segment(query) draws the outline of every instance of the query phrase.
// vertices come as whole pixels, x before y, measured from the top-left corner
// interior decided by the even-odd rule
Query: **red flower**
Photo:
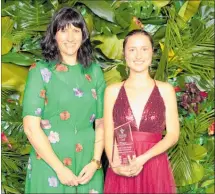
[[[29,71],[36,67],[36,63],[34,63],[30,66]]]
[[[70,113],[67,111],[63,111],[65,112],[60,113],[60,116],[61,120],[68,120],[70,117]]]
[[[208,93],[204,91],[200,91],[199,93],[202,98],[207,98],[208,97]]]
[[[11,150],[12,146],[11,144],[10,144],[8,139],[4,133],[3,131],[1,134],[1,140],[3,143],[7,143],[8,146]]]
[[[77,144],[76,145],[76,152],[81,152],[83,150],[83,146],[79,143]]]
[[[175,92],[180,92],[181,90],[182,89],[178,86],[177,86],[175,87],[174,88]]]
[[[69,158],[64,158],[63,162],[65,166],[70,166],[72,163],[72,159],[68,157]]]
[[[90,82],[92,81],[92,79],[90,75],[89,74],[85,74],[85,78]]]
[[[215,123],[214,121],[208,129],[208,135],[214,135]]]
[[[40,93],[40,97],[45,98],[46,96],[46,90],[41,90]]]
[[[62,64],[56,64],[56,71],[61,72],[67,72],[68,71],[68,67]]]
[[[15,101],[11,99],[7,99],[7,102],[12,103],[16,102]]]

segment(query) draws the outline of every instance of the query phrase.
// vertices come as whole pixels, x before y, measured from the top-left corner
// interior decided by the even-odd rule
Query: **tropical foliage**
[[[128,76],[122,54],[122,44],[124,36],[132,29],[143,28],[151,33],[155,43],[154,56],[151,71],[151,75],[156,79],[169,82],[176,88],[181,128],[179,143],[169,150],[169,156],[179,193],[214,193],[214,102],[214,92],[213,88],[214,70],[214,1],[193,0],[131,1],[118,0],[108,1],[102,0],[98,1],[78,0],[29,0],[19,1],[1,0],[2,6],[2,111],[1,117],[2,121],[2,193],[23,193],[25,174],[25,168],[30,148],[29,144],[23,132],[21,113],[22,109],[22,98],[29,66],[34,62],[42,58],[40,46],[40,41],[54,12],[64,6],[73,6],[80,10],[86,21],[91,35],[91,40],[94,50],[95,61],[99,63],[103,69],[107,84],[122,81]]]

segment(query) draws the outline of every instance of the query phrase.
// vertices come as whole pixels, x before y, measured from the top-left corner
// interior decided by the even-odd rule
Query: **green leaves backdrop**
[[[22,98],[29,66],[34,62],[42,58],[40,46],[40,41],[54,12],[65,6],[74,6],[81,12],[85,19],[91,35],[91,41],[93,46],[95,61],[100,64],[104,71],[105,81],[109,84],[121,81],[127,78],[126,66],[122,57],[122,43],[125,36],[130,30],[142,28],[151,33],[155,42],[155,50],[152,64],[151,75],[156,79],[170,82],[175,88],[177,94],[181,131],[179,142],[169,150],[169,156],[177,186],[178,193],[214,193],[214,106],[214,91],[213,87],[214,73],[214,1],[189,0],[135,1],[116,0],[108,1],[102,0],[96,1],[90,0],[27,0],[21,1],[1,0],[2,6],[2,105],[2,126],[2,193],[23,193],[25,176],[25,170],[30,146],[23,132],[21,113],[22,109]]]

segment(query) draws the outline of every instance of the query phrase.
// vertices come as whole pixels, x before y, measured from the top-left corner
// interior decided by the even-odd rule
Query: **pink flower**
[[[63,162],[65,166],[70,166],[72,163],[72,159],[68,157],[66,158],[64,158]]]
[[[204,91],[200,91],[199,93],[202,98],[204,99],[208,97],[208,93]]]
[[[51,124],[50,124],[49,120],[41,120],[40,123],[41,128],[46,129],[50,129],[51,128]]]
[[[36,63],[34,63],[30,66],[29,71],[36,67]]]
[[[213,122],[208,129],[208,135],[214,135],[215,123],[215,122]]]
[[[99,192],[97,191],[93,189],[92,188],[89,192],[89,194],[97,194]]]
[[[68,120],[70,117],[70,113],[67,111],[63,111],[65,112],[60,113],[60,116],[61,120]]]
[[[95,89],[91,89],[92,94],[93,98],[97,100],[97,94]]]
[[[1,134],[1,140],[2,142],[7,144],[10,149],[12,148],[12,146],[9,142],[8,138],[7,137],[4,133],[3,131]]]
[[[41,90],[40,92],[40,96],[41,98],[45,98],[46,96],[46,90]]]
[[[68,67],[62,64],[56,64],[56,71],[61,72],[67,72],[68,71]]]
[[[76,145],[76,152],[81,152],[83,150],[83,146],[79,143],[77,144]]]
[[[59,139],[59,134],[56,132],[50,131],[50,133],[48,137],[48,138],[50,142],[50,143],[54,143],[54,144],[58,142],[59,142],[60,138]]]
[[[92,81],[92,79],[90,75],[89,74],[85,74],[85,78],[90,82]]]
[[[83,96],[83,91],[81,91],[81,90],[77,88],[73,88],[73,89],[75,96],[79,97],[79,98]]]
[[[49,177],[48,180],[50,188],[51,187],[58,187],[58,181],[56,177]]]

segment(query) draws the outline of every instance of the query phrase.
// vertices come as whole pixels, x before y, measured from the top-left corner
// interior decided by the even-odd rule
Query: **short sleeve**
[[[26,83],[23,101],[23,109],[22,116],[24,117],[28,115],[34,116],[41,117],[42,114],[44,109],[45,103],[45,94],[46,92],[44,86],[44,82],[41,73],[41,65],[37,63],[34,64],[33,63],[29,69],[28,77]]]
[[[96,118],[98,119],[103,117],[103,113],[104,99],[104,92],[106,87],[106,83],[105,82],[103,73],[100,66],[96,64],[94,70],[94,75],[96,78],[96,90],[97,96],[96,113]]]

